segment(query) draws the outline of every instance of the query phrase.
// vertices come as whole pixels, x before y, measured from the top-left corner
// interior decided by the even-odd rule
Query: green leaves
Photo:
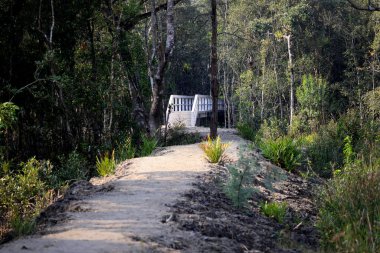
[[[266,202],[260,205],[260,209],[263,213],[265,215],[276,220],[280,223],[283,223],[286,213],[288,205],[286,202],[278,202],[280,203],[274,202],[270,203]]]
[[[201,143],[200,146],[205,153],[207,158],[208,159],[210,163],[218,163],[223,159],[223,155],[225,151],[229,145],[228,143],[223,143],[219,135],[215,140],[212,140],[209,135],[206,141]]]
[[[116,163],[114,155],[114,150],[111,154],[111,155],[107,152],[105,153],[103,157],[97,157],[96,162],[96,166],[98,174],[102,177],[104,177],[112,174],[115,172],[116,164]]]
[[[272,140],[273,139],[263,140],[260,144],[260,148],[262,149],[263,155],[276,165],[289,171],[293,171],[296,167],[300,165],[301,157],[301,153],[298,147],[297,148],[297,143],[294,142],[292,138],[285,136]]]
[[[143,136],[142,139],[142,144],[140,152],[140,156],[149,156],[154,150],[157,146],[158,142],[154,137]]]
[[[14,125],[17,120],[17,114],[16,114],[19,109],[19,107],[11,102],[6,102],[4,103],[0,103],[0,131],[10,128]]]
[[[34,158],[29,159],[26,163],[21,163],[22,169],[21,173],[16,175],[8,174],[1,178],[0,179],[0,211],[5,219],[11,219],[6,221],[11,223],[16,235],[33,232],[34,224],[34,218],[38,215],[40,211],[48,205],[54,195],[49,191],[47,186],[41,178],[52,172],[46,168],[47,161],[39,161]]]
[[[237,164],[235,165],[228,166],[228,171],[229,169],[230,176],[227,182],[224,187],[224,191],[228,198],[230,198],[234,205],[238,208],[242,208],[246,206],[248,200],[252,195],[254,191],[253,184],[253,178],[257,171],[260,169],[256,159],[241,156]]]

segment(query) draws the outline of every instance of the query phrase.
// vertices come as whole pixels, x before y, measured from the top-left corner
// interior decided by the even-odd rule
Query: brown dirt
[[[115,175],[107,178],[95,178],[90,182],[78,182],[70,188],[65,198],[49,208],[41,215],[40,222],[42,226],[41,232],[35,235],[18,239],[0,246],[0,252],[14,253],[23,252],[49,253],[122,252],[302,252],[317,248],[317,237],[312,225],[315,218],[315,208],[311,200],[309,188],[313,188],[314,184],[293,175],[286,174],[286,180],[279,180],[273,185],[273,189],[267,189],[262,181],[267,175],[258,175],[254,182],[260,191],[253,197],[247,210],[236,210],[222,192],[220,185],[227,177],[226,167],[208,165],[198,144],[182,146],[174,146],[157,150],[153,156],[128,160],[119,166]],[[259,214],[258,205],[262,200],[284,200],[289,203],[290,210],[287,216],[285,225],[281,225],[271,219]],[[246,143],[231,130],[221,130],[222,139],[231,143],[227,151],[228,160],[232,163],[238,159],[239,146]],[[261,166],[267,171],[277,170],[276,175],[284,172],[266,161],[256,152],[255,155],[259,157]],[[189,131],[199,131],[204,137],[209,130],[205,128],[196,128]]]

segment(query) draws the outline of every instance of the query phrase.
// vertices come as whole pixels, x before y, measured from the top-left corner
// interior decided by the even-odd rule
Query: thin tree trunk
[[[169,57],[171,56],[174,46],[174,31],[175,33],[174,24],[174,0],[168,0],[167,4],[166,19],[166,43],[164,48],[164,52],[158,50],[164,46],[160,44],[162,43],[157,44],[155,40],[153,43],[153,49],[158,55],[157,56],[158,63],[156,69],[153,63],[153,57],[151,63],[149,64],[150,72],[150,77],[152,81],[152,102],[149,115],[149,125],[151,134],[155,134],[160,125],[162,117],[161,109],[162,99],[164,87],[164,75],[168,65]],[[154,24],[152,24],[153,34],[157,33],[157,26]],[[156,15],[155,11],[152,11],[152,18],[156,21]],[[152,5],[156,3],[152,0]],[[154,57],[156,55],[151,55]]]
[[[289,57],[288,65],[290,74],[290,125],[291,127],[293,122],[294,108],[294,84],[295,82],[294,73],[293,58],[291,48],[291,35],[287,35],[283,37],[287,40],[288,53]]]
[[[212,26],[211,49],[211,85],[212,107],[212,112],[210,124],[210,137],[214,139],[217,137],[218,111],[218,98],[219,88],[217,76],[218,70],[217,61],[218,63],[217,52],[217,19],[216,0],[211,0],[211,16]]]

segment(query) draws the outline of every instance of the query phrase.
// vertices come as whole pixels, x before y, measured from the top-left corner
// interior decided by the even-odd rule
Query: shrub
[[[202,139],[201,138],[199,133],[190,133],[186,132],[185,125],[180,123],[178,124],[174,124],[173,126],[169,126],[169,127],[167,131],[167,137],[165,145],[167,146],[178,145],[182,145],[193,144],[198,142]]]
[[[333,170],[342,166],[343,164],[343,154],[342,152],[344,144],[344,140],[345,134],[340,130],[340,126],[336,122],[332,121],[329,124],[325,125],[320,128],[311,142],[307,144],[306,149],[306,156],[310,162],[311,166],[315,172],[324,177],[330,177]]]
[[[0,179],[0,211],[3,215],[3,219],[6,219],[5,222],[10,223],[16,235],[32,232],[34,226],[34,220],[41,210],[51,203],[52,199],[54,196],[50,190],[49,192],[47,185],[42,181],[41,176],[47,177],[51,170],[46,170],[46,166],[43,163],[33,158],[27,162],[22,164],[21,173],[16,175],[8,174]]]
[[[279,222],[279,223],[283,223],[286,213],[288,204],[285,202],[279,202],[281,203],[274,202],[270,203],[266,202],[260,205],[260,209],[262,213],[268,217],[272,218]]]
[[[234,205],[238,208],[242,208],[246,205],[248,200],[251,196],[254,191],[254,189],[252,185],[253,181],[254,173],[257,169],[259,165],[256,160],[245,157],[241,157],[236,165],[237,166],[228,166],[228,168],[230,175],[228,180],[224,187],[224,191],[226,195],[230,198]]]
[[[223,158],[224,153],[227,148],[230,145],[222,142],[220,136],[219,136],[214,140],[213,140],[208,136],[207,141],[201,142],[200,146],[205,153],[207,158],[208,159],[210,163],[219,163]]]
[[[60,156],[59,158],[61,166],[57,174],[59,182],[64,182],[72,180],[83,180],[87,178],[89,173],[89,171],[87,161],[83,156],[76,151],[72,151],[68,156],[69,157]]]
[[[356,162],[347,166],[331,180],[327,184],[321,192],[319,199],[319,204],[320,208],[318,218],[317,226],[321,232],[322,244],[328,251],[349,252],[380,252],[380,172],[380,163],[372,166],[367,166],[360,162]]]
[[[276,139],[286,134],[286,124],[282,121],[279,120],[275,118],[271,118],[273,119],[266,120],[262,123],[256,135],[256,143],[260,145],[261,140],[272,139]]]
[[[117,162],[120,162],[125,161],[125,160],[134,158],[136,154],[136,149],[133,145],[131,136],[127,136],[124,140],[124,141],[118,144],[118,147],[116,152]]]
[[[152,137],[144,136],[142,138],[142,143],[140,152],[140,156],[142,157],[151,155],[154,150],[157,146],[158,142],[156,138]]]
[[[252,141],[255,141],[255,130],[249,124],[245,123],[238,123],[237,128],[238,131],[240,136],[242,136],[242,138]]]
[[[301,158],[301,154],[300,150],[297,146],[297,143],[294,142],[292,138],[286,136],[284,137],[280,137],[274,140],[270,139],[262,141],[260,145],[264,156],[276,165],[289,171],[293,171],[296,167],[300,165]]]
[[[114,155],[114,151],[113,151],[110,156],[108,152],[105,153],[103,157],[97,157],[96,166],[98,174],[103,177],[115,173],[116,163]]]

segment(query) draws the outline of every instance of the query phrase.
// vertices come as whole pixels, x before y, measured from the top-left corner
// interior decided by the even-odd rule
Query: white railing
[[[170,122],[169,118],[171,113],[175,114],[175,112],[190,112],[190,126],[195,126],[198,116],[200,112],[208,112],[212,111],[212,100],[211,96],[204,95],[200,95],[196,94],[198,95],[193,96],[171,95],[168,104],[166,115],[167,120]],[[224,110],[224,101],[220,99],[218,102],[218,110]],[[170,114],[169,112],[170,109]]]

